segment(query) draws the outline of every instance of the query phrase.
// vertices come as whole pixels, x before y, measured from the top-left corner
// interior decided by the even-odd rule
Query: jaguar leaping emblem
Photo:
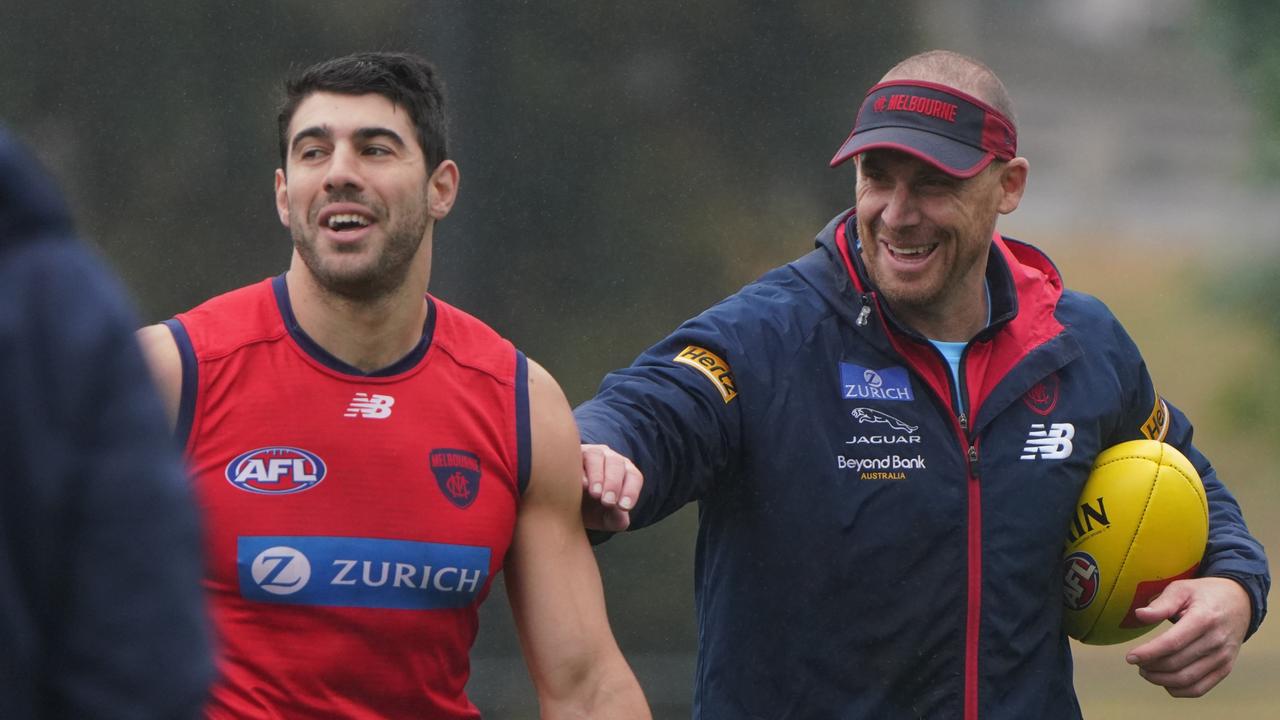
[[[870,408],[856,408],[851,411],[851,416],[860,423],[883,423],[888,425],[893,429],[902,431],[908,433],[913,433],[917,430],[918,426],[911,426],[897,418],[881,411]]]

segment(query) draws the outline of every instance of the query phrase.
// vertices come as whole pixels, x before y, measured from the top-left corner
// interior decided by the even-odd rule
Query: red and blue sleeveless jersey
[[[207,713],[209,718],[476,718],[480,715],[464,694],[479,605],[486,596],[511,542],[519,498],[529,472],[527,365],[522,354],[482,322],[428,295],[428,318],[420,344],[402,360],[381,371],[366,374],[327,353],[297,326],[282,275],[215,298],[167,322],[178,343],[185,373],[178,424],[204,516],[207,553],[206,583],[217,635],[220,672]]]

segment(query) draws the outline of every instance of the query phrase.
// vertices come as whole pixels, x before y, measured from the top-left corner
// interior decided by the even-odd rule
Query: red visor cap
[[[968,178],[980,172],[995,159],[1008,160],[1016,156],[1016,129],[1003,114],[976,98],[944,85],[921,81],[889,81],[874,86],[866,95],[851,133],[830,162],[830,166],[834,167],[859,154],[872,149],[890,149],[907,153],[955,177]]]

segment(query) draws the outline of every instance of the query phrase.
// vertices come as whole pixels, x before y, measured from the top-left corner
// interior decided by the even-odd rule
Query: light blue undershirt
[[[957,392],[957,401],[960,406],[960,411],[964,412],[962,393],[959,392],[960,385],[959,372],[959,367],[962,354],[968,342],[952,342],[929,339],[932,344],[937,348],[946,360],[950,368]],[[986,299],[987,315],[984,327],[989,326],[991,319],[991,304],[989,284],[984,283],[984,288],[986,292]]]

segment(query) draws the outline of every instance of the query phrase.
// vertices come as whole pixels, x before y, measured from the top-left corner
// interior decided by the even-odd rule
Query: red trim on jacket
[[[969,417],[978,418],[982,405],[1005,376],[1032,350],[1060,334],[1064,329],[1053,314],[1063,290],[1061,277],[1046,257],[1035,249],[1016,241],[1008,241],[997,234],[993,238],[993,244],[1003,257],[1013,279],[1018,305],[1016,314],[989,339],[973,342],[968,349],[963,367],[966,387],[977,389],[969,395]]]

